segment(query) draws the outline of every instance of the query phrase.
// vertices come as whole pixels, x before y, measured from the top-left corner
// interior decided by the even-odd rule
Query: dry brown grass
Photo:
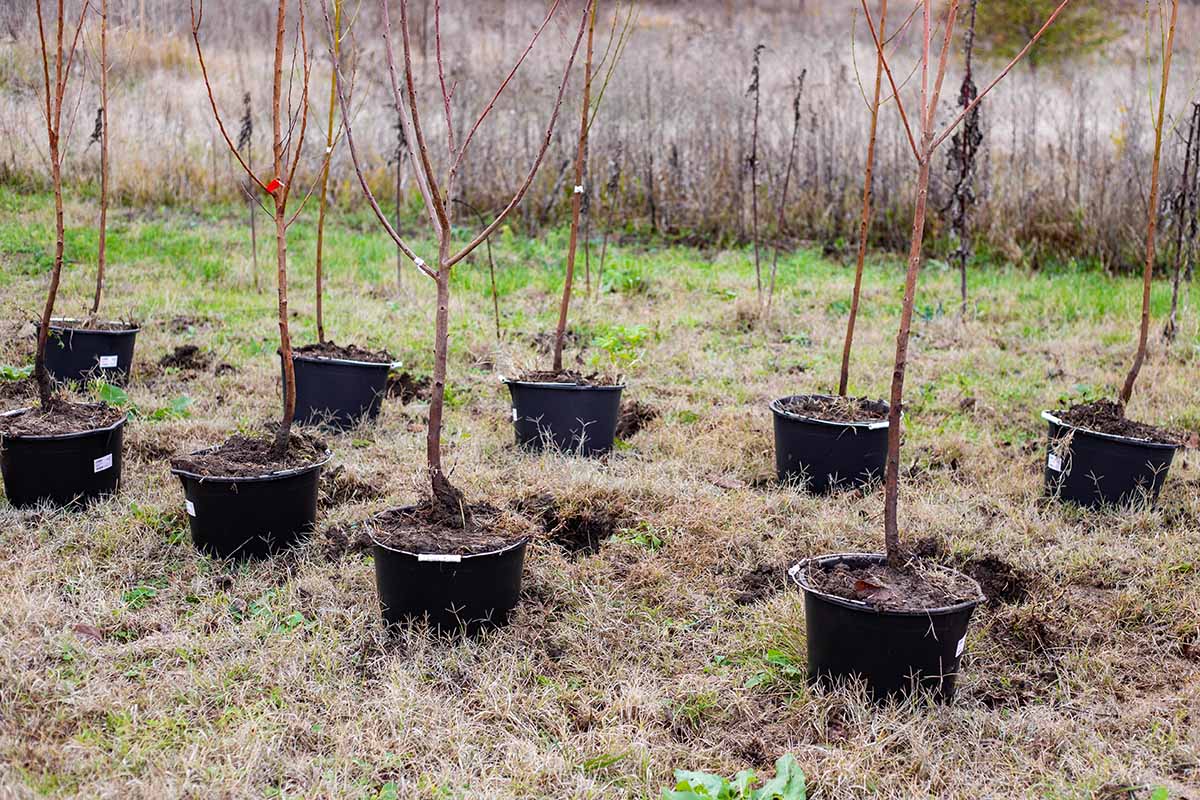
[[[956,703],[947,709],[915,703],[875,708],[856,690],[814,693],[765,656],[804,667],[803,606],[781,572],[801,556],[881,546],[881,493],[818,497],[772,485],[769,399],[834,383],[843,315],[830,309],[848,293],[849,275],[808,252],[784,259],[775,326],[767,332],[742,325],[732,296],[752,297],[754,276],[746,252],[616,251],[613,264],[642,269],[650,291],[580,302],[573,325],[586,339],[606,324],[645,325],[653,332],[628,392],[662,413],[621,452],[598,462],[516,452],[503,390],[477,356],[496,352],[498,366],[537,359],[527,334],[550,327],[562,236],[543,245],[512,238],[498,245],[499,268],[516,282],[503,301],[507,339],[495,352],[481,267],[464,266],[453,309],[448,461],[469,497],[513,504],[544,493],[558,499],[562,515],[615,515],[620,530],[593,555],[568,553],[546,535],[530,548],[522,600],[512,626],[474,642],[436,642],[418,629],[385,641],[368,558],[328,553],[326,532],[415,497],[423,484],[423,405],[389,401],[377,426],[334,438],[335,463],[383,495],[324,508],[314,541],[293,556],[247,566],[222,565],[195,554],[165,456],[212,442],[277,412],[270,293],[253,294],[236,221],[118,216],[113,236],[124,243],[151,229],[196,231],[230,266],[219,280],[186,277],[187,255],[153,247],[114,266],[109,303],[144,320],[132,401],[152,409],[185,392],[195,400],[191,419],[129,425],[123,494],[82,513],[0,511],[0,797],[375,797],[391,781],[401,798],[655,798],[676,766],[731,773],[794,752],[810,779],[813,798],[1148,797],[1148,785],[1170,786],[1172,797],[1200,797],[1200,560],[1200,466],[1194,449],[1177,461],[1157,510],[1089,513],[1040,498],[1044,432],[1036,413],[1079,385],[1110,390],[1131,350],[1138,297],[1134,283],[1084,274],[1047,277],[1011,270],[978,289],[979,311],[964,324],[935,314],[915,330],[902,503],[903,534],[941,545],[956,564],[992,555],[1017,570],[1026,592],[977,611]],[[331,245],[330,327],[335,339],[386,347],[427,371],[432,299],[365,285],[359,269],[385,248],[336,221]],[[1171,352],[1156,346],[1133,402],[1138,418],[1200,429],[1195,383],[1200,337],[1192,315]],[[878,395],[885,389],[896,318],[895,265],[870,266],[852,391]],[[1,253],[3,308],[31,308],[44,285],[18,249]],[[160,372],[151,365],[181,342],[198,343],[238,369],[221,375]],[[311,327],[311,240],[297,227],[293,306],[301,340]],[[956,304],[955,276],[930,269],[917,307]],[[3,327],[2,363],[21,363],[31,347],[13,318]],[[45,221],[45,201],[6,197],[15,228]],[[87,297],[87,266],[67,269],[63,310]],[[71,205],[68,219],[88,219],[88,206]],[[141,602],[130,591],[155,587]]]

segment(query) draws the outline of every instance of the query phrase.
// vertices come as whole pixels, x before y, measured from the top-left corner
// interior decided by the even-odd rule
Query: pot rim
[[[955,573],[970,580],[978,591],[977,599],[964,601],[953,605],[919,610],[905,611],[876,608],[862,601],[852,600],[823,592],[811,586],[807,581],[807,566],[814,564],[822,564],[853,559],[862,559],[882,563],[886,562],[886,556],[877,553],[849,552],[824,555],[803,559],[788,569],[788,576],[807,594],[811,594],[833,604],[867,613],[888,616],[912,617],[939,616],[954,613],[976,607],[986,599],[981,587],[975,579],[949,567],[940,564],[934,565],[941,570]]]
[[[99,433],[107,433],[122,427],[129,420],[126,412],[114,423],[108,426],[85,431],[46,435],[28,435],[4,433],[0,435],[0,439],[11,439],[17,441],[62,441],[80,438]],[[28,406],[0,413],[0,417],[14,417],[32,410],[34,406]]]
[[[499,548],[485,552],[464,554],[436,553],[418,553],[382,543],[376,537],[370,523],[383,514],[392,511],[403,511],[415,509],[417,505],[410,505],[382,511],[372,515],[365,520],[368,535],[372,542],[373,546],[385,551],[414,558],[419,562],[430,563],[460,563],[464,561],[493,556],[501,555],[528,544],[532,537],[527,535]]]
[[[872,421],[832,421],[810,416],[797,414],[784,410],[780,405],[783,401],[798,397],[832,398],[835,396],[819,393],[788,395],[771,401],[769,408],[773,413],[786,419],[806,422],[841,428],[855,428],[869,430],[885,429],[889,427],[889,423],[887,419]],[[885,401],[877,401],[882,403],[890,409],[890,405]],[[901,420],[903,421],[904,416],[902,411]]]
[[[384,362],[374,362],[318,356],[314,356],[293,352],[292,357],[294,361],[303,361],[315,363],[346,365],[379,368],[386,367],[389,371],[403,367],[403,362],[398,361]]]
[[[84,321],[78,318],[62,317],[51,317],[49,329],[67,331],[88,335],[104,335],[117,336],[140,332],[142,326],[134,324],[130,327],[112,330],[90,329],[71,327],[70,323],[78,323]],[[40,320],[35,320],[35,325],[40,326]],[[116,320],[117,324],[127,324]]]
[[[508,385],[516,385],[526,387],[564,390],[587,391],[613,391],[622,390],[627,387],[627,383],[596,385],[586,385],[575,383],[568,383],[544,381],[525,381],[500,375],[499,379],[501,383]]]
[[[1160,449],[1178,450],[1183,448],[1184,444],[1172,444],[1133,437],[1129,437],[1097,431],[1092,429],[1071,424],[1060,419],[1052,411],[1044,410],[1041,413],[1041,418],[1053,424],[1094,437],[1116,442]]]
[[[170,470],[172,474],[203,482],[246,483],[267,482],[295,476],[321,468],[331,460],[333,454],[331,450],[326,447],[322,459],[310,464],[285,470],[276,471],[265,475],[243,476],[202,475],[172,466]],[[216,450],[220,445],[214,446],[191,452],[187,455],[202,455]]]

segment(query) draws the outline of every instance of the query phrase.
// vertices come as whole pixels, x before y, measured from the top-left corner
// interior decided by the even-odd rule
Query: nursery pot
[[[80,505],[116,493],[120,482],[122,463],[124,415],[118,421],[107,427],[86,432],[37,436],[3,434],[0,438],[0,458],[6,495],[13,507],[26,508],[45,502],[61,507]],[[18,409],[3,416],[14,416],[29,409]]]
[[[389,627],[424,619],[439,633],[464,633],[471,636],[483,630],[504,625],[518,602],[528,538],[523,539],[491,552],[470,555],[419,554],[392,547],[375,540],[373,549],[377,586],[384,623]]]
[[[392,364],[316,357],[293,353],[296,388],[295,421],[301,424],[323,424],[341,430],[356,426],[363,418],[373,420],[378,416]]]
[[[584,456],[602,455],[612,450],[618,418],[623,385],[593,386],[546,382],[534,382],[504,379],[512,398],[512,414],[517,444],[528,451],[541,452],[548,447]]]
[[[313,528],[316,520],[319,480],[322,467],[329,461],[331,454],[327,450],[320,461],[303,467],[252,477],[203,476],[175,468],[170,471],[180,478],[185,495],[185,506],[194,543],[198,550],[210,556],[243,560],[267,557],[285,550],[302,541]]]
[[[70,327],[82,321],[73,319],[57,319],[51,321],[45,355],[45,364],[49,373],[58,381],[86,381],[95,377],[113,384],[124,384],[132,371],[135,342],[138,326],[122,330],[95,330]]]
[[[808,567],[822,568],[842,562],[852,567],[872,563],[887,563],[884,555],[852,553],[825,556],[803,561],[790,568],[789,574],[804,592],[809,682],[826,685],[851,678],[862,678],[876,702],[906,695],[917,689],[930,692],[939,701],[948,702],[952,699],[970,617],[983,596],[981,590],[977,599],[951,606],[910,612],[883,611],[875,609],[862,602],[826,594],[810,586],[807,573]]]
[[[825,492],[838,488],[862,486],[883,477],[887,448],[888,421],[832,422],[791,413],[782,409],[784,404],[798,395],[776,399],[770,405],[774,420],[775,457],[778,480],[782,482],[802,482],[812,492]],[[827,397],[823,395],[809,395],[803,397]]]
[[[1153,506],[1157,499],[1179,445],[1160,443],[1093,431],[1067,424],[1048,411],[1043,411],[1041,415],[1049,424],[1048,452],[1045,473],[1045,484],[1047,493],[1083,506],[1120,505],[1145,502]]]

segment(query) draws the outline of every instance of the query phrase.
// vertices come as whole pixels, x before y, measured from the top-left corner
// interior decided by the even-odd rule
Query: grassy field
[[[486,798],[657,798],[674,768],[767,772],[780,754],[796,754],[815,798],[1059,798],[1200,797],[1200,458],[1192,448],[1177,459],[1157,510],[1086,512],[1042,499],[1043,407],[1111,394],[1131,355],[1140,292],[1134,282],[1093,272],[1033,273],[996,266],[973,274],[974,313],[958,320],[956,275],[934,262],[923,275],[909,377],[901,516],[903,534],[953,564],[996,577],[998,590],[973,621],[957,702],[946,709],[915,702],[876,708],[858,691],[815,692],[806,687],[802,605],[784,570],[805,555],[882,547],[882,492],[816,496],[774,485],[769,400],[785,394],[834,386],[852,269],[805,249],[783,256],[773,325],[753,323],[754,273],[748,252],[610,244],[602,293],[576,300],[574,357],[598,368],[629,354],[627,395],[658,414],[603,461],[524,455],[513,447],[507,397],[495,374],[545,361],[532,335],[551,328],[565,236],[529,241],[506,233],[495,245],[504,337],[495,340],[484,251],[455,275],[447,444],[454,479],[473,499],[554,509],[527,559],[523,598],[512,626],[475,641],[441,642],[418,630],[383,637],[369,556],[343,550],[341,531],[372,512],[416,499],[423,485],[423,403],[389,400],[377,425],[330,438],[339,475],[327,482],[318,533],[295,555],[238,567],[196,554],[166,457],[256,426],[277,413],[278,369],[269,242],[259,242],[264,291],[254,291],[242,211],[216,208],[190,213],[117,210],[112,228],[107,312],[141,321],[122,495],[80,513],[0,511],[0,796]],[[328,329],[335,340],[391,349],[418,376],[432,365],[432,286],[409,268],[398,292],[393,251],[362,217],[336,216],[329,240]],[[27,365],[53,243],[49,199],[0,191],[0,365]],[[1136,419],[1200,430],[1200,335],[1191,305],[1179,340],[1167,351],[1157,339],[1130,410]],[[900,265],[887,258],[870,264],[851,390],[886,395],[900,298]],[[70,203],[69,259],[58,312],[78,314],[90,296],[95,233],[79,225],[94,209]],[[312,230],[298,225],[291,246],[295,339],[312,341]],[[157,361],[185,343],[213,354],[204,369],[159,368]],[[22,403],[24,389],[0,382],[5,408]],[[1154,310],[1161,321],[1168,293],[1157,286]],[[571,544],[603,536],[596,553]]]

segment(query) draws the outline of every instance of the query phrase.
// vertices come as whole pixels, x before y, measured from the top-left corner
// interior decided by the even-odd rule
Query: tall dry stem
[[[99,66],[101,101],[99,120],[100,134],[99,141],[101,157],[100,171],[101,181],[100,185],[97,264],[97,274],[93,301],[90,312],[90,319],[94,322],[97,317],[101,300],[106,265],[107,217],[109,190],[109,134],[108,73],[109,69],[107,46],[108,22],[108,0],[101,0],[100,16],[101,20],[100,47],[100,62]]]

